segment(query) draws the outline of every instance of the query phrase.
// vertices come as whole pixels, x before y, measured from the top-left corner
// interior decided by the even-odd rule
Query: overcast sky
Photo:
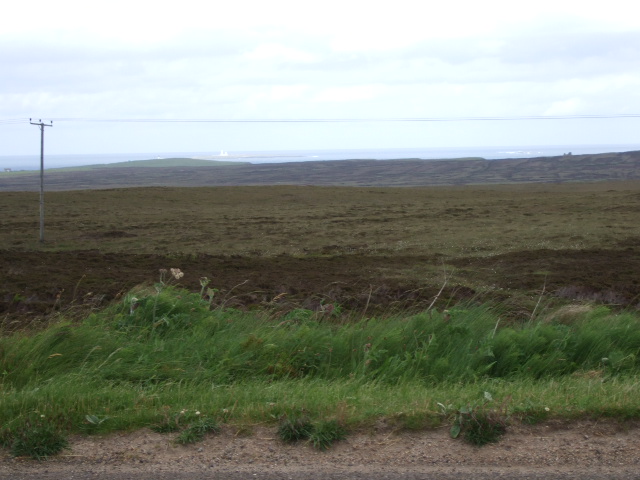
[[[351,119],[493,117],[640,114],[640,15],[635,1],[617,1],[428,1],[324,0],[320,2],[273,0],[154,1],[138,0],[99,2],[54,0],[33,0],[3,4],[0,26],[0,155],[39,154],[39,130],[27,123],[6,123],[8,119],[54,118],[54,127],[46,131],[46,149],[51,154],[89,153],[362,148],[408,148],[507,145],[640,144],[640,118],[545,120],[321,123],[113,123],[55,120],[62,119]]]

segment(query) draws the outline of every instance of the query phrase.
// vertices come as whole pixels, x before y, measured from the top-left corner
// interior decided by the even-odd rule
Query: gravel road
[[[0,480],[70,480],[74,479],[137,480],[241,480],[336,480],[487,479],[582,479],[586,480],[617,479],[623,480],[640,479],[640,423],[617,423],[610,421],[583,421],[568,423],[557,422],[534,426],[512,425],[500,443],[478,448],[450,438],[446,428],[417,432],[397,432],[382,425],[369,431],[353,434],[327,451],[320,452],[305,444],[285,445],[277,439],[273,428],[255,427],[250,435],[229,427],[197,444],[181,447],[172,441],[172,437],[145,430],[125,434],[73,437],[71,449],[60,456],[41,462],[23,458],[12,458],[4,451],[0,457]]]

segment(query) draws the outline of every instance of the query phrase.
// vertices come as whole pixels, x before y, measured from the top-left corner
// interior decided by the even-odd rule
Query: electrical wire
[[[187,118],[183,119],[151,118],[111,118],[69,117],[51,118],[47,120],[58,122],[78,122],[85,123],[94,122],[117,123],[364,123],[371,122],[375,123],[388,122],[464,122],[497,121],[549,120],[603,119],[640,118],[640,114],[606,114],[572,115],[556,115],[538,116],[534,115],[512,116],[480,116],[436,117],[411,117],[345,118],[259,118],[253,119],[249,118],[239,119],[224,118],[220,119],[210,118]],[[0,119],[0,125],[27,123],[32,119]]]
[[[24,123],[28,123],[30,119],[19,118],[21,119],[0,119],[0,125],[17,124]]]

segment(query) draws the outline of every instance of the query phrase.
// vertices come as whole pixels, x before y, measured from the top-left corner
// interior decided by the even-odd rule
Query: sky
[[[33,0],[4,4],[0,24],[0,156],[39,154],[40,131],[27,119],[53,120],[53,128],[46,128],[46,152],[56,154],[151,152],[199,152],[322,149],[463,147],[502,145],[583,145],[640,144],[640,17],[632,1],[512,1],[350,0],[313,2],[281,0],[181,1],[114,0],[107,2]],[[348,120],[352,122],[273,122],[277,120]],[[584,115],[611,116],[616,118],[576,118]],[[521,117],[551,117],[530,121]]]

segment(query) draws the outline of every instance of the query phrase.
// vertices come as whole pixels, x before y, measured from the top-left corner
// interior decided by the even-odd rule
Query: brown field
[[[588,300],[637,309],[640,304],[640,180],[615,182],[394,188],[289,186],[174,188],[163,187],[46,192],[45,245],[38,243],[38,194],[34,192],[0,192],[0,320],[8,329],[43,320],[60,311],[69,315],[104,305],[136,285],[157,281],[159,268],[179,267],[186,273],[180,284],[192,290],[200,291],[199,277],[208,276],[219,291],[218,302],[232,308],[268,307],[275,296],[283,293],[278,308],[317,308],[326,303],[339,304],[346,312],[369,315],[426,308],[434,299],[448,276],[447,284],[437,303],[438,309],[462,300],[497,302],[510,318],[527,318],[544,290],[544,298],[552,302]]]

